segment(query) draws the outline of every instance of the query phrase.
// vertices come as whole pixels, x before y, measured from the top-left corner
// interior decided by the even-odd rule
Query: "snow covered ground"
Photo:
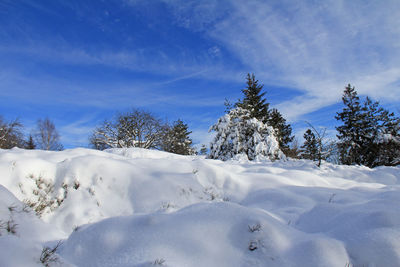
[[[158,151],[138,149],[118,149],[99,151],[79,148],[57,152],[14,149],[0,151],[0,266],[41,266],[50,261],[50,266],[259,266],[400,266],[400,167],[383,167],[372,169],[356,166],[341,166],[325,164],[319,169],[311,161],[293,160],[282,162],[248,162],[243,160],[227,161],[209,160],[199,156],[181,156]],[[45,258],[44,247],[51,249],[62,240],[55,254]]]

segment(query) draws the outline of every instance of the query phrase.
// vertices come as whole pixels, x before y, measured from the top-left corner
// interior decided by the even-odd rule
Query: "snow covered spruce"
[[[231,110],[219,119],[217,123],[210,128],[210,131],[215,131],[216,135],[210,145],[210,151],[209,158],[214,159],[228,160],[239,156],[243,156],[250,160],[262,160],[266,159],[273,160],[284,158],[284,155],[280,149],[279,144],[275,136],[275,130],[271,127],[255,118],[251,118],[248,110],[238,107]]]

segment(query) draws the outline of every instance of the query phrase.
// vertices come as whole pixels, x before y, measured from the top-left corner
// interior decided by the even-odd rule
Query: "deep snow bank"
[[[150,265],[157,260],[165,260],[165,264],[169,266],[294,266],[344,266],[349,259],[343,243],[326,237],[317,237],[305,234],[286,225],[261,210],[247,208],[227,202],[195,204],[170,214],[157,213],[153,214],[111,218],[85,227],[73,233],[66,242],[61,254],[78,266],[135,266]]]
[[[0,184],[0,266],[22,266],[43,266],[40,261],[42,250],[46,243],[59,239],[63,234],[54,226],[45,223],[39,219],[22,203],[10,192]],[[60,257],[60,262],[63,260]]]
[[[207,160],[201,157],[175,155],[163,152],[139,149],[115,149],[102,152],[88,149],[75,149],[57,152],[14,150],[0,150],[0,183],[13,193],[18,199],[31,205],[44,221],[64,232],[46,236],[41,242],[71,235],[61,247],[60,255],[79,266],[145,266],[157,260],[165,260],[164,265],[177,266],[263,266],[267,263],[272,266],[343,266],[347,264],[370,266],[400,266],[400,188],[399,184],[400,167],[384,167],[373,169],[325,164],[319,169],[310,161],[264,162],[248,162]],[[249,232],[248,228],[260,224],[259,231]]]

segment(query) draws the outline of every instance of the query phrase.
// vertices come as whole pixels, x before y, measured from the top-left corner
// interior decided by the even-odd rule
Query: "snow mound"
[[[18,225],[18,236],[1,231],[0,242],[3,249],[1,258],[22,249],[27,252],[24,258],[10,262],[5,266],[36,266],[38,254],[46,244],[52,245],[60,239],[66,239],[59,253],[64,259],[78,266],[149,266],[155,263],[169,266],[400,266],[400,167],[381,167],[373,169],[359,166],[341,166],[325,163],[318,169],[312,161],[299,160],[251,162],[246,160],[219,161],[197,156],[182,156],[153,150],[135,149],[113,149],[101,151],[80,148],[56,152],[14,149],[0,151],[0,221],[7,222],[11,215],[9,207],[15,204],[18,211],[30,205],[32,212],[14,212],[12,215]]]
[[[43,246],[48,242],[61,239],[64,235],[55,226],[46,224],[35,216],[32,211],[22,203],[10,192],[0,184],[0,266],[43,266],[40,262],[40,258]]]
[[[78,266],[141,266],[150,265],[158,260],[163,260],[167,266],[295,266],[299,264],[318,266],[344,266],[349,259],[343,244],[338,241],[322,236],[317,238],[301,233],[286,225],[282,224],[274,218],[261,210],[248,209],[236,204],[220,202],[196,204],[169,214],[153,214],[111,218],[98,223],[86,226],[74,232],[64,244],[61,253],[64,257]]]

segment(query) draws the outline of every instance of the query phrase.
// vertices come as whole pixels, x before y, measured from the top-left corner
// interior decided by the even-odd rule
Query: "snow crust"
[[[360,166],[341,166],[325,163],[319,169],[311,161],[299,160],[252,162],[242,158],[223,162],[198,156],[183,156],[162,152],[137,148],[100,151],[79,148],[57,152],[14,149],[0,151],[0,219],[2,224],[12,219],[17,225],[16,234],[9,233],[4,227],[0,228],[0,266],[42,266],[39,260],[43,246],[53,246],[60,240],[64,240],[58,251],[59,261],[50,266],[320,266],[400,266],[400,167],[381,167],[373,169]],[[50,206],[41,210],[41,218],[36,217],[34,210],[27,211],[23,201],[29,203],[40,199]]]

